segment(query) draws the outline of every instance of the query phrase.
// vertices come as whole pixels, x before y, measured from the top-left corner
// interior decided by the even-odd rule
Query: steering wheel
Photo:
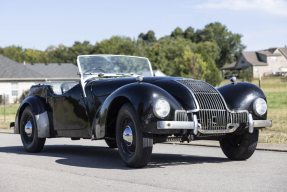
[[[86,75],[90,73],[95,73],[93,72],[97,70],[104,73],[105,73],[105,71],[99,67],[95,68],[88,69],[87,71],[85,71],[84,75]]]

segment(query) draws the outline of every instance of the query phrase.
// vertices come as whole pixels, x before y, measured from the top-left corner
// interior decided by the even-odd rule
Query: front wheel
[[[138,118],[135,109],[130,103],[123,105],[119,112],[117,119],[116,128],[116,139],[118,148],[120,155],[124,162],[128,167],[136,168],[140,168],[146,166],[150,159],[152,153],[153,141],[153,135],[151,134],[144,133],[140,130],[139,125]]]
[[[38,138],[38,134],[36,121],[35,116],[30,106],[27,106],[24,110],[21,117],[20,124],[20,133],[22,142],[24,147],[27,152],[33,152],[31,153],[39,152],[43,149],[46,139],[47,138]]]
[[[245,160],[251,157],[255,151],[258,142],[259,132],[258,130],[254,130],[254,132],[252,133],[247,132],[241,135],[235,135],[225,138],[220,141],[220,145],[223,152],[229,159],[234,160]]]
[[[105,138],[105,141],[107,145],[111,148],[117,148],[117,144],[115,139]]]

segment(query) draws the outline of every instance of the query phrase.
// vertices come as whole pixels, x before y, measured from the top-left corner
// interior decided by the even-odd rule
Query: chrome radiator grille
[[[188,121],[188,119],[187,112],[184,110],[176,110],[175,113],[175,121]]]
[[[208,84],[204,82],[197,80],[176,80],[180,83],[187,87],[192,93],[197,105],[197,111],[194,112],[197,114],[198,122],[201,126],[201,130],[221,130],[232,129],[235,125],[239,123],[243,123],[248,121],[248,115],[247,111],[241,111],[233,112],[228,110],[221,96],[215,88]]]

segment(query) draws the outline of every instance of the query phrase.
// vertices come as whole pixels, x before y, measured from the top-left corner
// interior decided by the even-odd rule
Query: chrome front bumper
[[[235,131],[239,126],[239,124],[236,124],[233,129],[219,130],[202,130],[200,127],[202,126],[198,123],[197,118],[197,117],[194,113],[193,117],[193,121],[158,121],[157,124],[157,129],[193,129],[194,136],[195,134],[196,136],[198,132],[205,134],[209,134],[226,133],[231,133]],[[272,127],[272,120],[253,120],[252,115],[253,114],[249,114],[248,117],[248,128],[250,133],[253,133],[255,127],[256,128],[261,128],[268,127]]]

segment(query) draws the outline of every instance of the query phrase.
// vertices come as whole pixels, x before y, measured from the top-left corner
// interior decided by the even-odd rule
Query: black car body
[[[217,88],[199,80],[176,77],[152,77],[138,76],[133,70],[140,71],[138,65],[132,66],[133,71],[120,64],[130,62],[128,59],[145,59],[150,69],[143,69],[145,74],[151,70],[149,61],[144,58],[124,56],[100,55],[78,56],[79,73],[81,77],[81,82],[66,82],[60,85],[61,93],[55,93],[53,87],[48,84],[42,84],[31,87],[27,97],[21,104],[18,110],[14,126],[15,133],[20,133],[25,149],[30,152],[39,152],[43,148],[46,138],[67,137],[74,139],[105,139],[108,145],[113,148],[118,148],[121,156],[126,165],[132,167],[144,167],[150,159],[153,144],[170,140],[189,141],[197,139],[219,140],[223,151],[228,158],[236,160],[248,159],[254,152],[258,139],[258,129],[272,126],[271,120],[267,120],[267,114],[266,97],[262,90],[254,84],[246,83],[233,83]],[[80,66],[82,57],[95,58],[101,58],[99,66],[89,69],[85,68],[86,72]],[[112,70],[120,68],[114,65],[115,62],[123,70],[112,75],[106,75],[107,65],[111,65]],[[127,59],[116,62],[113,58]],[[88,63],[85,59],[87,66],[94,65]],[[147,67],[146,63],[142,64]]]

